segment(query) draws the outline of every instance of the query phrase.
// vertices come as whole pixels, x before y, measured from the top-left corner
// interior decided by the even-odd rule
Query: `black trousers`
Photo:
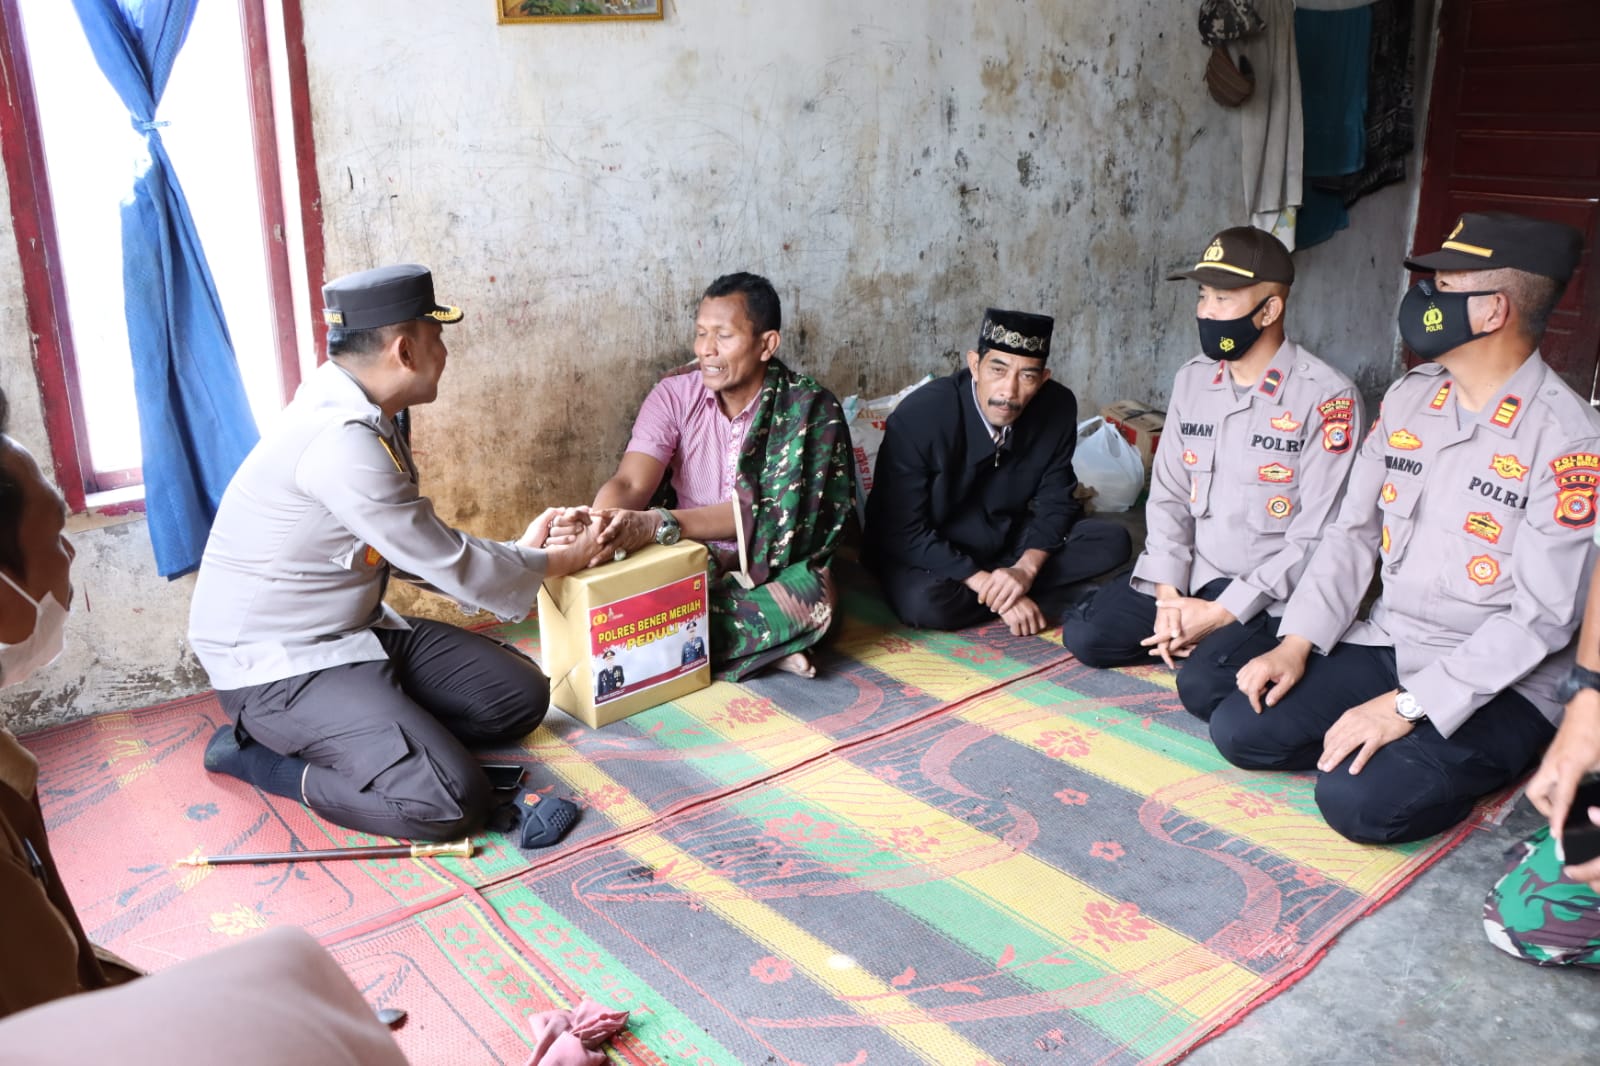
[[[491,807],[491,786],[468,746],[501,744],[525,736],[539,724],[548,709],[549,683],[537,666],[520,654],[484,636],[431,620],[409,619],[412,630],[374,630],[389,659],[349,664],[248,688],[217,692],[222,706],[245,736],[280,754],[300,757],[310,764],[304,778],[305,800],[316,813],[337,824],[380,835],[433,840],[455,839],[481,827]]]
[[[1157,662],[1140,642],[1153,634],[1157,611],[1154,597],[1135,590],[1123,575],[1102,586],[1096,595],[1079,613],[1063,622],[1063,646],[1086,666],[1101,668]],[[1200,641],[1187,659],[1180,660],[1176,687],[1186,710],[1203,720],[1208,720],[1217,704],[1236,689],[1235,675],[1249,660],[1276,647],[1279,621],[1264,610],[1246,622],[1223,626]],[[1213,602],[1230,585],[1230,578],[1217,578],[1194,593],[1195,597]]]
[[[1062,547],[1051,555],[1041,569],[1028,593],[1049,621],[1057,621],[1070,600],[1070,587],[1124,564],[1131,555],[1131,540],[1127,529],[1114,523],[1090,518],[1074,523]],[[997,617],[966,584],[920,569],[883,561],[877,571],[886,599],[902,622],[915,628],[954,630],[981,623]],[[978,561],[986,569],[1011,564],[1020,552],[1003,559]]]
[[[1419,722],[1412,732],[1376,752],[1358,776],[1347,771],[1354,754],[1333,771],[1319,774],[1314,798],[1330,826],[1356,843],[1396,843],[1424,839],[1463,821],[1477,798],[1513,783],[1530,770],[1554,736],[1555,728],[1529,701],[1509,689],[1482,706],[1447,739],[1428,721]],[[1221,754],[1237,767],[1259,770],[1313,771],[1322,752],[1324,735],[1346,710],[1398,687],[1394,648],[1339,643],[1327,656],[1311,654],[1304,677],[1282,700],[1257,715],[1242,692],[1221,701],[1210,721],[1211,736]]]

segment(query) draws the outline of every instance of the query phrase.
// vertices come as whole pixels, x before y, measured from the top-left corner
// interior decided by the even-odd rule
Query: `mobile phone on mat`
[[[521,785],[526,773],[526,768],[518,764],[484,764],[483,769],[491,784],[492,790],[506,792],[515,791]]]

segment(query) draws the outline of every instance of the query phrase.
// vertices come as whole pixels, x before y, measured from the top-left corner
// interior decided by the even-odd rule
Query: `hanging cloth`
[[[96,60],[129,111],[133,126],[145,137],[149,161],[122,210],[125,305],[141,435],[148,524],[159,574],[171,578],[197,568],[224,488],[258,438],[220,302],[189,208],[159,133],[155,115],[175,61],[186,38],[198,0],[72,0]]]
[[[1295,246],[1295,222],[1303,194],[1303,123],[1299,72],[1294,41],[1294,8],[1292,0],[1262,0],[1256,5],[1267,26],[1262,32],[1238,44],[1239,53],[1247,57],[1256,76],[1255,92],[1240,106],[1241,154],[1246,206],[1252,224],[1277,236],[1291,251]]]

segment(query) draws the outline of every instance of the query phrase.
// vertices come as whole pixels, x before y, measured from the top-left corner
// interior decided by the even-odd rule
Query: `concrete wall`
[[[1057,315],[1055,370],[1089,410],[1120,396],[1163,401],[1172,371],[1195,351],[1191,286],[1161,280],[1242,213],[1237,119],[1206,96],[1192,7],[1161,1],[954,4],[911,0],[887,6],[820,0],[799,4],[706,0],[669,8],[665,22],[496,26],[491,0],[303,0],[329,275],[411,259],[433,266],[442,297],[467,308],[467,322],[449,331],[452,355],[438,403],[416,413],[416,443],[425,483],[445,518],[481,535],[512,536],[544,504],[586,501],[620,456],[637,403],[663,370],[688,357],[693,303],[713,275],[748,268],[771,276],[785,301],[784,357],[843,394],[890,392],[925,372],[944,373],[971,344],[987,304]],[[33,691],[8,695],[0,720],[23,724],[171,696],[204,684],[182,645],[188,583],[155,578],[142,522],[82,534],[79,570],[94,609],[73,619],[74,651]],[[1392,320],[1411,193],[1401,187],[1357,206],[1352,229],[1302,260],[1294,330],[1303,342],[1376,383],[1394,369]],[[9,306],[0,345],[0,381],[24,400],[16,435],[43,445],[21,310]],[[0,284],[18,292],[14,241],[0,233]]]

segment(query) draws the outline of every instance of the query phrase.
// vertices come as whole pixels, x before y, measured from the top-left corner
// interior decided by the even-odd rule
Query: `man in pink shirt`
[[[840,403],[830,391],[775,358],[781,342],[780,299],[768,279],[743,272],[718,277],[702,296],[695,321],[695,366],[669,374],[644,400],[618,471],[600,488],[590,509],[603,516],[601,560],[654,543],[673,544],[682,536],[706,543],[713,557],[711,659],[717,677],[737,680],[770,665],[807,677],[815,673],[807,651],[824,636],[832,621],[835,595],[828,567],[853,506],[850,442]],[[551,529],[551,545],[564,542],[578,527],[559,522]]]

